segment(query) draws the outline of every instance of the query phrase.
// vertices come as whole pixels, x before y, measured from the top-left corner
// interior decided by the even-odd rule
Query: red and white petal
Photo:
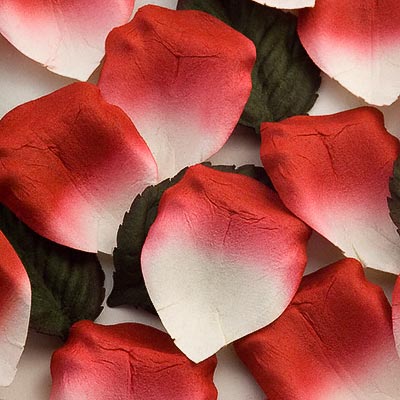
[[[396,345],[397,350],[399,355],[400,355],[400,277],[398,277],[393,291],[392,298],[392,316],[393,328]]]
[[[301,400],[392,400],[400,398],[400,360],[397,354],[392,331],[390,306],[382,290],[365,279],[362,267],[355,259],[344,259],[305,277],[298,292],[292,302],[279,319],[269,326],[235,343],[236,352],[252,373],[270,400],[292,399]]]
[[[37,63],[31,60],[25,56],[9,43],[5,38],[0,35],[0,75],[1,79],[0,102],[0,119],[8,112],[17,106],[31,100],[50,93],[66,85],[73,83],[71,79],[56,75],[45,69]]]
[[[37,100],[25,104],[8,113],[0,122],[0,201],[13,211],[17,216],[34,230],[49,239],[67,246],[91,252],[102,251],[110,253],[114,245],[118,227],[135,196],[157,180],[157,168],[149,149],[128,117],[119,108],[105,102],[96,86],[85,83],[76,83]]]
[[[361,97],[369,103],[378,105],[391,104],[399,97],[400,90],[400,3],[396,0],[388,0],[384,2],[379,2],[372,0],[317,0],[314,8],[302,10],[299,16],[298,32],[303,45],[314,62],[331,77],[336,79],[345,87],[356,95]]]
[[[270,323],[278,317],[288,305],[298,288],[306,263],[306,246],[310,233],[309,228],[288,212],[274,192],[256,180],[237,174],[221,172],[199,165],[190,168],[180,182],[165,192],[159,205],[157,217],[150,230],[142,251],[142,270],[150,297],[166,329],[180,349],[193,361],[198,362],[210,356],[229,343]]]
[[[286,9],[297,9],[307,7],[314,7],[315,3],[315,0],[253,0],[261,4],[266,5],[272,7]]]
[[[197,11],[176,11],[154,6],[145,6],[139,10],[130,23],[113,31],[106,41],[106,56],[99,83],[102,92],[106,100],[121,107],[130,117],[152,151],[159,167],[160,180],[173,176],[183,168],[206,160],[220,149],[229,137],[238,121],[251,91],[251,71],[255,61],[255,49],[253,43],[244,36],[210,15]]]
[[[0,230],[0,386],[9,386],[13,380],[16,373],[16,368],[24,348],[28,330],[31,304],[31,293],[30,282],[26,271],[14,249]]]
[[[399,153],[399,141],[385,130],[382,113],[375,109],[365,107],[327,116],[310,117],[306,116],[291,118],[278,123],[265,123],[262,127],[262,140],[261,157],[265,168],[282,200],[291,211],[306,223],[342,250],[346,256],[358,259],[364,266],[398,274],[400,270],[400,239],[390,218],[387,203],[389,192],[388,182],[393,170],[393,164]]]
[[[0,0],[0,33],[4,36],[19,50],[27,56],[40,63],[50,70],[58,74],[86,81],[100,63],[104,55],[105,40],[109,32],[115,27],[127,23],[132,13],[135,0],[72,0],[64,1],[42,0],[30,0],[29,2],[21,0]]]
[[[50,400],[129,400],[134,399],[159,400],[163,399],[174,400],[217,400],[217,391],[213,383],[213,376],[217,361],[215,357],[196,365],[189,360],[174,346],[173,342],[167,334],[151,327],[134,323],[127,323],[109,326],[98,325],[88,321],[80,321],[72,327],[66,345],[54,353],[51,364],[51,371],[53,382]]]

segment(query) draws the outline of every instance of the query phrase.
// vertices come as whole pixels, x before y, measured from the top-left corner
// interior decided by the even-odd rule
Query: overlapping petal
[[[263,4],[272,7],[286,9],[297,9],[307,7],[314,7],[315,3],[316,0],[253,0],[261,4]]]
[[[8,113],[0,122],[0,201],[13,211],[17,216],[34,230],[49,239],[67,246],[91,252],[101,251],[111,252],[115,242],[116,232],[125,212],[137,194],[157,180],[157,168],[149,149],[128,117],[117,107],[110,105],[103,100],[97,87],[86,83],[76,83],[37,100],[25,104]]]
[[[8,386],[14,378],[16,372],[16,368],[25,345],[28,330],[31,302],[31,291],[29,279],[25,269],[16,253],[1,231],[0,233],[0,386]]]
[[[270,400],[292,399],[301,400],[369,400],[396,399],[400,398],[400,360],[396,352],[391,323],[390,306],[382,290],[365,279],[361,265],[355,259],[344,259],[304,278],[299,290],[288,309],[271,325],[235,343],[236,352],[252,373]]]
[[[217,391],[213,383],[213,375],[216,365],[216,357],[211,358],[197,365],[188,360],[174,345],[168,335],[156,329],[140,324],[128,323],[109,326],[96,325],[88,321],[81,321],[73,326],[68,340],[65,346],[55,352],[52,359],[51,368],[53,382],[51,400],[128,400],[135,399],[158,400],[162,399],[185,400],[217,400]]]
[[[308,117],[294,117],[278,123],[264,123],[262,129],[262,140],[261,157],[266,170],[285,205],[296,215],[314,229],[340,248],[346,256],[356,258],[362,262],[364,266],[394,273],[400,273],[400,239],[390,218],[387,203],[389,192],[389,178],[392,174],[393,164],[399,153],[399,141],[387,132],[384,127],[382,114],[376,109],[365,107],[328,116]]]
[[[391,104],[399,97],[400,90],[400,3],[395,0],[388,0],[384,2],[379,2],[371,0],[317,0],[314,8],[305,9],[300,12],[298,30],[300,38],[309,55],[318,66],[331,77],[337,80],[354,94],[363,98],[369,103],[378,105]]]
[[[0,33],[6,37],[11,43],[23,53],[58,74],[86,81],[92,73],[96,69],[104,55],[105,40],[109,32],[115,27],[127,23],[132,13],[135,0],[64,0],[60,1],[46,0],[32,0],[28,1],[16,0],[0,0]]]
[[[256,58],[254,44],[244,36],[210,15],[197,11],[175,11],[153,6],[145,6],[139,10],[130,23],[113,31],[108,37],[106,45],[106,56],[99,83],[101,90],[107,101],[120,107],[128,114],[151,149],[159,167],[160,179],[172,177],[184,167],[204,161],[220,149],[232,132],[238,121],[251,91],[251,71]]]
[[[161,199],[156,220],[151,227],[142,251],[142,271],[150,297],[164,325],[178,347],[193,361],[198,362],[210,356],[227,344],[272,322],[282,313],[296,292],[306,264],[306,245],[310,232],[306,225],[288,212],[274,192],[259,182],[245,176],[218,171],[199,165],[188,169],[181,181],[166,191]]]

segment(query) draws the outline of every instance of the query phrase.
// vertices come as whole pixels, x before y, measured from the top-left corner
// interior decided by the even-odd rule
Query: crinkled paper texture
[[[27,56],[40,63],[50,70],[61,75],[86,81],[100,63],[104,55],[105,40],[109,32],[115,27],[127,23],[132,13],[135,0],[70,0],[66,1],[42,0],[0,0],[0,33],[18,49]]]
[[[51,400],[159,400],[217,400],[217,391],[213,383],[213,376],[217,361],[215,356],[197,365],[188,360],[175,346],[167,334],[151,327],[134,323],[128,323],[109,326],[96,325],[88,321],[81,321],[73,326],[67,343],[53,354],[51,365],[51,370],[53,382],[51,396]]]
[[[278,123],[265,123],[262,127],[262,137],[261,156],[264,166],[283,202],[292,212],[315,230],[341,249],[347,257],[352,257],[361,261],[363,266],[398,274],[400,270],[400,239],[390,218],[387,200],[389,193],[389,178],[392,174],[394,162],[399,154],[399,140],[385,130],[382,114],[377,109],[365,107],[332,115],[312,117],[294,117]]]
[[[272,322],[282,313],[296,292],[306,265],[306,246],[310,232],[309,228],[287,210],[273,191],[254,179],[236,174],[217,171],[198,164],[188,169],[181,181],[163,193],[156,218],[150,229],[142,251],[142,271],[150,297],[165,327],[179,348],[191,359],[196,362],[203,360],[231,342]]]
[[[130,23],[113,31],[108,37],[106,45],[106,56],[99,83],[102,92],[106,100],[121,107],[130,117],[150,148],[157,162],[161,180],[172,177],[183,168],[206,160],[222,147],[236,126],[251,91],[251,73],[256,57],[254,44],[244,36],[210,15],[196,11],[176,11],[154,6],[145,6],[138,11]]]
[[[400,360],[397,354],[393,337],[390,306],[382,290],[365,279],[361,264],[353,259],[344,259],[305,277],[295,298],[279,319],[269,326],[235,343],[236,352],[252,373],[270,400],[294,399],[299,400],[394,400],[400,398]]]
[[[119,108],[105,102],[96,86],[85,83],[75,83],[46,96],[18,107],[6,115],[0,122],[0,200],[31,228],[42,236],[61,244],[84,251],[93,252],[102,251],[110,254],[114,246],[118,227],[134,198],[149,185],[157,181],[157,167],[149,149],[130,120]]]
[[[24,267],[15,251],[1,231],[0,232],[0,386],[7,386],[11,384],[16,373],[16,368],[24,348],[28,330],[31,302],[31,291],[29,279]]]

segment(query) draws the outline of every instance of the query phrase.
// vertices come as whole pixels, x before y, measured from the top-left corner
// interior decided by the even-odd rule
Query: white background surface
[[[45,94],[72,82],[72,80],[54,75],[19,53],[0,37],[0,117],[16,105]],[[48,399],[51,387],[50,360],[52,352],[61,345],[60,340],[30,332],[25,350],[21,360],[16,378],[9,388],[0,388],[0,400],[39,400]],[[264,400],[265,397],[252,378],[236,357],[231,346],[218,353],[218,365],[215,378],[220,400]],[[243,129],[234,134],[222,150],[212,158],[213,163],[241,165],[247,163],[255,163],[260,165],[259,154],[259,139],[247,130]],[[332,113],[366,104],[329,79],[324,77],[319,98],[311,113],[315,115]],[[309,264],[306,272],[311,272],[340,258],[341,254],[336,248],[314,233],[309,244]],[[125,322],[142,322],[162,329],[159,321],[151,315],[126,307],[110,309],[106,305],[97,323],[110,324]],[[390,107],[380,108],[385,114],[387,127],[391,133],[398,135],[400,131],[400,104],[397,102]],[[368,278],[382,286],[390,299],[395,277],[391,275],[367,270]],[[106,272],[106,297],[112,288],[112,257],[102,255],[101,260]],[[157,0],[157,4],[172,5],[174,0]],[[136,8],[145,2],[137,2]]]

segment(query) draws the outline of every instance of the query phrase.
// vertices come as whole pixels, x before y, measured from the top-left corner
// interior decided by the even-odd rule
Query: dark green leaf
[[[74,322],[84,319],[94,320],[101,312],[105,293],[104,288],[104,274],[96,255],[75,250],[54,243],[38,235],[20,221],[4,206],[0,204],[0,229],[12,244],[26,269],[30,279],[32,290],[32,303],[30,323],[30,327],[41,333],[58,336],[64,338],[68,335],[69,328]]]
[[[316,93],[320,85],[320,71],[311,60],[302,46],[297,33],[297,18],[293,15],[274,8],[267,7],[250,0],[179,0],[178,8],[204,11],[218,18],[246,36],[254,42],[257,50],[257,59],[252,74],[253,89],[240,121],[243,124],[255,128],[258,133],[261,122],[278,121],[296,115],[306,114],[314,104],[317,97]]]
[[[390,211],[390,215],[393,221],[398,228],[398,232],[400,235],[400,156],[396,161],[394,165],[393,177],[390,178],[389,185],[391,196],[392,197],[388,199],[388,203]]]
[[[179,182],[187,171],[185,169],[172,179],[168,179],[155,186],[150,186],[140,195],[136,197],[128,213],[126,213],[122,224],[119,229],[117,239],[117,247],[114,251],[114,264],[115,268],[114,279],[114,287],[106,303],[111,307],[127,304],[132,305],[156,314],[155,310],[146,289],[142,273],[140,260],[142,248],[149,230],[157,215],[158,206],[163,193],[170,187]],[[245,165],[237,168],[234,166],[212,166],[208,163],[203,164],[224,172],[234,172],[254,178],[267,185],[272,186],[270,181],[263,168],[250,165]]]

